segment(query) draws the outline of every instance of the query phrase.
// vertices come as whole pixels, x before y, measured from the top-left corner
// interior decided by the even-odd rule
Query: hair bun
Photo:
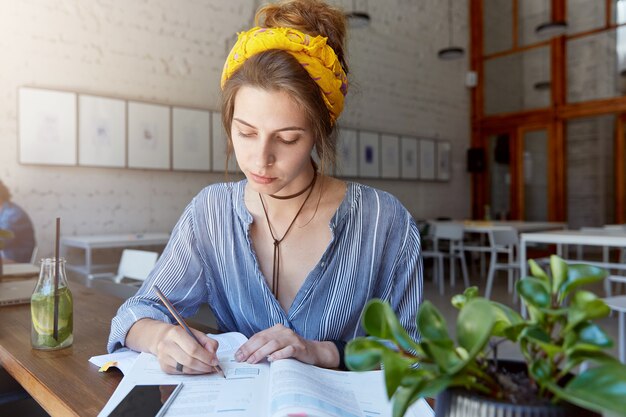
[[[335,52],[346,74],[348,73],[347,63],[345,58],[344,47],[346,35],[346,20],[344,12],[340,9],[329,5],[319,0],[285,0],[265,5],[259,8],[255,16],[255,24],[262,27],[286,27],[293,28],[313,36],[322,36],[328,38],[327,43]]]

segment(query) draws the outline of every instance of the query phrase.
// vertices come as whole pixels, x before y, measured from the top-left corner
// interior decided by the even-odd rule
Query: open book
[[[378,417],[391,416],[391,405],[386,397],[383,373],[379,371],[361,372],[334,371],[309,365],[290,359],[258,364],[239,363],[234,360],[234,352],[248,339],[240,333],[226,333],[218,335],[209,335],[219,341],[218,357],[226,378],[214,374],[197,376],[185,375],[169,375],[162,371],[155,356],[145,353],[141,353],[120,384],[108,403],[99,415],[105,417],[134,385],[145,384],[166,384],[183,382],[183,388],[168,410],[167,416],[285,417],[289,416],[308,417]],[[425,401],[420,400],[408,411],[407,417],[431,417],[435,414]]]

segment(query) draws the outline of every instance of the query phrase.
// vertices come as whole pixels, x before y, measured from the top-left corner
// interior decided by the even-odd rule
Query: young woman
[[[221,331],[239,331],[250,338],[236,353],[236,360],[253,363],[290,357],[323,367],[341,367],[345,343],[364,332],[359,324],[365,303],[372,298],[388,299],[411,336],[417,338],[415,315],[422,295],[422,268],[419,237],[416,225],[404,207],[390,194],[352,182],[345,182],[325,175],[335,161],[335,129],[347,90],[346,65],[343,46],[346,28],[343,12],[317,0],[291,0],[261,7],[255,19],[260,26],[241,34],[225,64],[222,79],[223,100],[222,115],[230,146],[246,179],[240,182],[216,184],[206,187],[189,204],[172,232],[172,236],[153,272],[136,295],[122,305],[113,321],[108,347],[111,352],[123,346],[154,353],[167,373],[206,373],[214,371],[217,343],[198,331],[193,331],[203,345],[199,345],[176,323],[159,302],[152,286],[157,285],[184,316],[194,315],[201,303],[208,303],[216,317]],[[320,167],[311,159],[312,151],[318,155]]]

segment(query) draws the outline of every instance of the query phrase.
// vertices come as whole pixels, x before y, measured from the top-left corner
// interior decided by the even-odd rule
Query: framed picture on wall
[[[419,161],[420,167],[420,179],[427,180],[434,180],[436,172],[436,161],[435,157],[436,157],[435,141],[431,139],[419,139],[419,153],[420,157]]]
[[[451,145],[449,141],[438,141],[437,144],[437,179],[442,181],[446,181],[450,180],[451,174]]]
[[[227,140],[227,136],[222,124],[221,113],[217,112],[211,112],[212,140],[212,156],[213,160],[212,163],[213,171],[224,173],[226,171],[227,149],[228,144]],[[241,172],[238,165],[233,151],[228,161],[228,172]]]
[[[170,108],[167,106],[136,102],[128,102],[128,167],[133,168],[162,169],[170,169]]]
[[[401,137],[400,142],[400,153],[401,157],[400,164],[400,168],[401,178],[406,179],[419,179],[419,142],[417,138],[409,137]]]
[[[77,165],[77,95],[73,93],[25,87],[21,87],[18,92],[19,159],[20,164]]]
[[[359,176],[365,178],[378,178],[380,175],[380,138],[378,133],[359,131]]]
[[[353,129],[344,128],[340,128],[338,132],[337,153],[337,166],[336,175],[342,177],[356,177],[358,174],[358,161],[359,151],[357,131]]]
[[[173,156],[172,161],[174,170],[205,171],[210,171],[211,167],[211,149],[210,112],[205,110],[188,109],[184,108],[174,107],[172,111],[172,145]]]
[[[395,179],[400,178],[400,139],[397,135],[381,134],[381,177],[384,178]]]
[[[126,167],[126,102],[122,100],[86,95],[79,95],[78,100],[79,117],[78,154],[78,164],[85,166],[110,167]]]

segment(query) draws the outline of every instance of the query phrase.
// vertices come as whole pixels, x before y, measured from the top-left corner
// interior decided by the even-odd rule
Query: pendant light
[[[356,8],[356,0],[353,0],[352,5],[352,11],[345,14],[350,28],[361,28],[369,26],[371,19],[370,15],[365,11],[361,11]]]
[[[449,35],[448,39],[449,43],[449,46],[441,49],[438,52],[438,57],[443,60],[452,60],[459,59],[463,57],[465,53],[463,47],[453,46],[453,24],[452,13],[451,0],[448,0],[448,23]]]
[[[551,55],[550,54],[550,49],[548,49],[548,57],[544,60],[542,56],[538,57],[541,61],[541,77],[540,81],[535,82],[533,85],[534,90],[539,91],[543,91],[550,90],[551,86],[551,76],[548,69],[548,66],[545,64],[550,62]]]
[[[547,21],[536,26],[535,31],[536,35],[544,38],[548,38],[562,35],[566,32],[568,27],[567,22],[561,20],[557,21],[551,19]],[[549,15],[550,14],[548,9],[546,9],[546,14]],[[550,0],[550,4],[552,3]]]

